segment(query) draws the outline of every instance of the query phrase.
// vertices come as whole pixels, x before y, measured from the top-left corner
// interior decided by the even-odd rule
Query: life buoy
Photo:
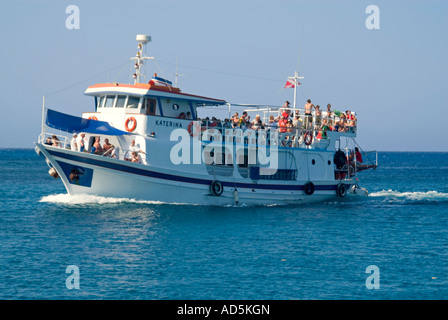
[[[304,135],[304,141],[307,146],[311,145],[313,138],[311,132],[306,132]]]
[[[221,182],[216,180],[212,181],[210,188],[211,193],[215,195],[216,196],[220,196],[223,192],[223,187]]]
[[[346,196],[347,192],[347,187],[346,185],[342,183],[343,184],[339,184],[336,191],[337,191],[337,195],[342,198]]]
[[[136,119],[134,117],[130,117],[126,119],[125,123],[125,127],[126,131],[131,132],[135,130],[137,123]],[[128,128],[130,127],[128,126],[130,121],[132,121],[132,127]]]
[[[337,152],[336,150],[334,157],[333,162],[338,170],[342,169],[346,163],[347,160],[345,154],[342,150],[338,150]]]
[[[92,120],[96,120],[97,121],[98,120],[96,116],[91,116],[87,119]]]
[[[201,126],[200,126],[199,122],[192,121],[188,126],[188,131],[191,137],[192,136],[196,136],[199,132],[201,130]],[[193,129],[196,128],[196,130]]]
[[[304,192],[308,195],[312,195],[314,193],[315,189],[315,187],[313,183],[311,182],[307,182],[304,186]]]

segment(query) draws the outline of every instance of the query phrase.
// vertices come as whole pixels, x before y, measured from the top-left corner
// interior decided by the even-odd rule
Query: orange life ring
[[[304,141],[307,146],[311,145],[313,138],[311,132],[306,132],[304,136]]]
[[[98,120],[96,116],[91,116],[87,119],[92,120]]]
[[[198,122],[196,122],[192,121],[188,126],[188,131],[191,137],[192,136],[196,136],[201,129],[201,128]],[[193,125],[196,129],[196,131],[193,130]]]
[[[133,117],[129,117],[125,122],[125,127],[126,131],[131,132],[135,130],[137,123],[136,119]],[[131,128],[130,129],[128,125],[130,121],[132,121],[133,124]]]

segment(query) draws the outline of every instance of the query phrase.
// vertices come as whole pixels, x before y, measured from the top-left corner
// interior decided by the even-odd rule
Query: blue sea
[[[61,182],[50,177],[45,162],[30,149],[1,149],[0,154],[0,299],[119,299],[192,300],[201,299],[222,300],[362,299],[448,299],[448,153],[379,152],[379,168],[359,174],[360,186],[369,189],[369,196],[311,205],[277,206],[255,206],[213,207],[185,205],[170,205],[161,203],[91,196],[68,196]],[[73,265],[80,273],[73,273]]]

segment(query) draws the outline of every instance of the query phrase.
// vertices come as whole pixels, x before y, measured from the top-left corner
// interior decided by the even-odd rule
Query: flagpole
[[[295,75],[294,81],[295,79],[294,83],[294,102],[293,104],[294,112],[295,114],[296,104],[296,100],[297,84],[297,79],[296,79],[298,76],[297,72],[295,72],[294,77]]]

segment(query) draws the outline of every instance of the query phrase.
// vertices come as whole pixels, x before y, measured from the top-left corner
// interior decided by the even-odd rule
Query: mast
[[[297,86],[301,84],[297,81],[300,79],[304,79],[304,77],[299,77],[299,74],[296,70],[293,77],[288,77],[288,81],[289,79],[294,85],[294,97],[293,108],[296,109],[296,106]]]
[[[176,65],[175,80],[175,87],[178,87],[178,77],[180,76],[184,76],[184,74],[179,74],[178,71],[178,60],[176,57]]]
[[[144,64],[144,60],[153,60],[156,58],[152,57],[147,57],[145,56],[146,52],[146,47],[145,47],[148,42],[151,42],[151,36],[145,35],[137,35],[135,39],[139,42],[138,46],[138,50],[136,56],[131,58],[131,60],[135,60],[136,61],[134,65],[135,69],[136,69],[134,75],[133,73],[134,84],[141,83],[144,79],[145,75],[142,71],[142,67]]]

